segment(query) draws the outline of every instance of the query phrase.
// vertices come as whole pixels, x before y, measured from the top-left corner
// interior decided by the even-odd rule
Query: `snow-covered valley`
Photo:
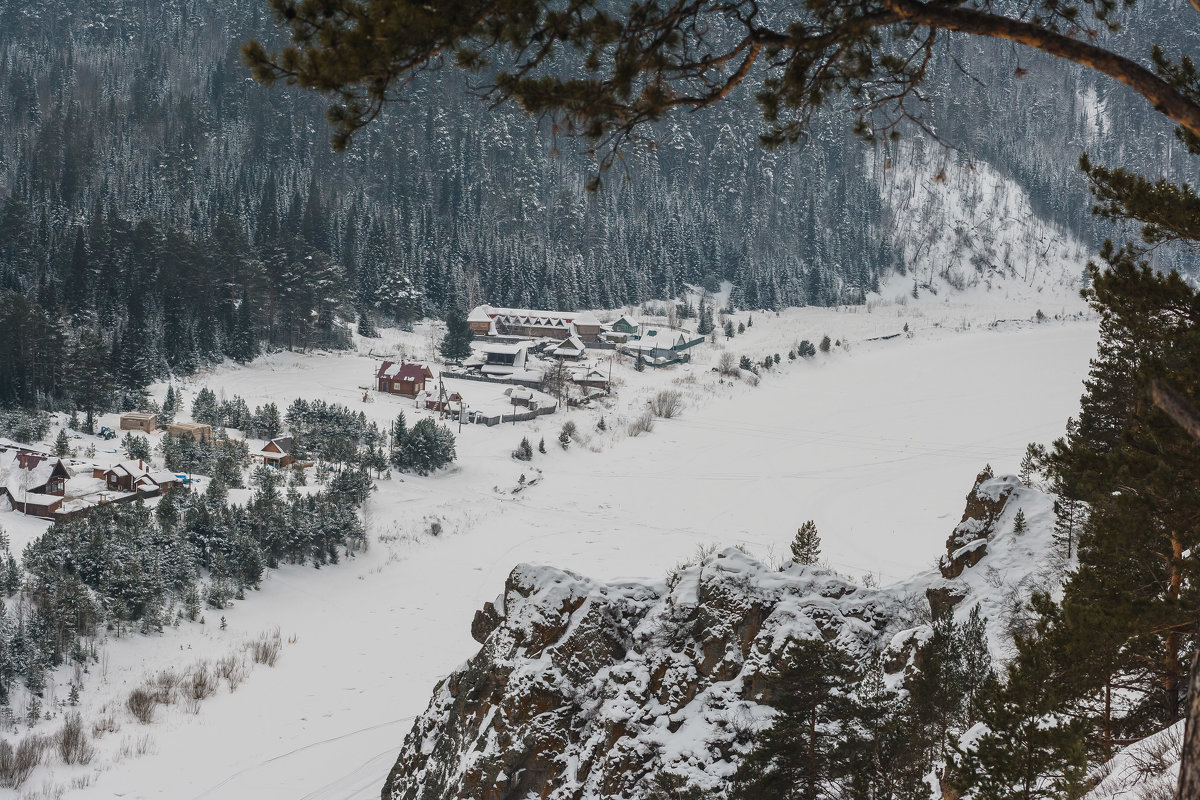
[[[542,563],[603,580],[635,576],[656,580],[703,545],[743,545],[766,563],[781,559],[800,522],[813,518],[821,530],[824,561],[852,579],[891,584],[931,568],[955,524],[974,476],[987,462],[999,473],[1015,472],[1027,442],[1054,439],[1075,409],[1096,339],[1095,323],[1071,294],[1007,298],[981,292],[847,309],[792,309],[777,316],[756,314],[745,335],[703,347],[692,364],[639,373],[621,362],[613,366],[618,388],[610,407],[566,410],[528,424],[462,427],[455,466],[431,477],[396,476],[382,481],[366,505],[370,550],[322,570],[292,566],[269,572],[262,588],[225,611],[206,610],[205,625],[184,622],[160,635],[112,637],[86,679],[81,709],[85,720],[113,712],[120,728],[96,740],[97,756],[87,767],[40,767],[22,791],[81,797],[239,798],[273,797],[346,798],[376,797],[415,716],[424,710],[434,684],[475,651],[471,615],[499,592],[517,562]],[[274,354],[245,367],[226,366],[183,386],[189,398],[203,386],[256,403],[307,397],[342,402],[384,424],[402,410],[415,419],[411,401],[373,392],[362,402],[381,348],[422,357],[428,334],[388,331],[384,341],[361,340],[359,354]],[[286,643],[275,667],[257,666],[233,693],[223,689],[192,713],[179,706],[162,709],[147,727],[134,722],[122,705],[130,690],[154,672],[221,657],[263,632],[277,629]],[[755,385],[721,378],[709,368],[724,348],[759,358],[827,333],[845,344],[813,359],[784,362]],[[657,419],[653,431],[631,438],[626,425],[662,387],[681,390],[687,407],[678,419]],[[546,440],[547,452],[524,464],[510,457],[521,436]],[[580,441],[562,451],[556,437],[565,420],[576,422]],[[0,525],[39,525],[5,513]],[[1041,309],[1066,319],[1028,322]],[[906,323],[913,336],[869,341],[901,332]]]

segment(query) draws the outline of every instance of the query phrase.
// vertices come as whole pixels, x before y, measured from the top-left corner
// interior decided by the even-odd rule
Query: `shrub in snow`
[[[635,437],[641,434],[650,432],[653,428],[653,417],[650,411],[646,411],[631,423],[628,430],[629,435]]]
[[[527,437],[523,437],[516,450],[512,454],[513,458],[520,461],[530,461],[532,458],[532,447],[529,442]]]
[[[650,410],[656,416],[669,419],[678,415],[683,409],[682,393],[675,390],[665,390],[657,393],[650,403]]]

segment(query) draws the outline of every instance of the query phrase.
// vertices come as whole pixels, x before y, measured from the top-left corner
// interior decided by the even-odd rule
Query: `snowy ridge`
[[[1094,254],[1069,232],[1036,215],[1026,191],[983,161],[971,161],[936,147],[905,143],[892,158],[877,157],[880,192],[890,213],[895,247],[912,279],[936,291],[976,287],[1023,296],[1050,289],[1077,289],[1087,260]]]
[[[532,796],[562,800],[643,797],[652,777],[664,772],[695,788],[720,791],[733,773],[754,732],[773,712],[762,702],[764,682],[790,643],[819,637],[836,645],[865,666],[880,657],[893,686],[901,681],[929,632],[929,606],[940,591],[954,599],[941,609],[966,615],[977,602],[989,616],[995,654],[1002,657],[1012,620],[1033,582],[1053,582],[1050,499],[1009,476],[997,478],[981,473],[967,499],[967,514],[950,536],[948,551],[962,551],[959,541],[966,532],[983,555],[952,578],[944,577],[952,560],[943,559],[943,569],[884,589],[863,587],[823,567],[789,563],[775,569],[732,547],[672,574],[665,582],[596,582],[564,570],[523,564],[512,570],[502,595],[478,612],[471,631],[483,648],[437,687],[428,709],[416,722],[385,785],[383,797],[398,800],[469,797],[479,800]],[[1029,527],[1019,534],[1012,529],[1017,510],[1023,510]]]

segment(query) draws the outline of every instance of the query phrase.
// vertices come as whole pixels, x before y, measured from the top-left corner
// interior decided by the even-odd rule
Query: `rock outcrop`
[[[476,613],[470,632],[482,645],[478,653],[436,687],[431,703],[410,732],[383,789],[383,800],[641,800],[653,780],[663,774],[683,789],[723,789],[754,735],[771,714],[764,690],[781,653],[797,640],[822,637],[865,664],[878,659],[891,685],[919,667],[921,649],[932,629],[921,621],[925,601],[934,615],[962,616],[978,604],[987,618],[994,652],[1007,640],[1004,618],[1016,597],[1033,585],[1046,589],[1053,517],[1049,499],[1011,477],[994,478],[985,471],[974,483],[963,518],[952,533],[939,569],[883,589],[865,588],[826,569],[792,564],[776,571],[736,549],[726,550],[659,583],[596,582],[562,570],[523,564],[512,570],[501,595]],[[1015,534],[1010,518],[1022,507],[1030,525],[1024,534]]]
[[[717,787],[728,779],[757,722],[768,712],[761,704],[763,681],[780,652],[797,639],[821,637],[868,662],[897,631],[904,614],[893,594],[854,585],[824,569],[794,565],[779,573],[737,550],[730,548],[660,584],[599,583],[553,568],[520,565],[510,574],[502,597],[477,614],[472,632],[484,639],[481,652],[437,687],[432,703],[409,735],[382,795],[395,800],[542,798],[550,799],[640,797],[650,774],[665,770],[698,787]]]

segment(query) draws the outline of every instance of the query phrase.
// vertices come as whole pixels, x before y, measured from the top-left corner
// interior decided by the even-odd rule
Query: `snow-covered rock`
[[[659,583],[596,582],[567,571],[522,563],[510,573],[502,595],[478,612],[471,627],[481,651],[436,687],[431,703],[410,732],[382,793],[387,800],[499,800],[512,797],[578,800],[643,797],[650,778],[664,771],[698,788],[715,789],[726,783],[756,729],[770,714],[763,691],[778,656],[797,640],[822,637],[866,665],[880,656],[893,684],[911,668],[930,631],[927,614],[912,603],[942,590],[967,603],[940,611],[962,613],[977,603],[998,619],[1011,584],[1023,587],[1050,561],[1049,500],[1012,478],[981,473],[967,499],[967,511],[947,543],[951,554],[970,546],[981,555],[948,577],[932,570],[912,581],[880,589],[862,587],[824,568],[791,564],[776,570],[733,548],[719,552]],[[1023,507],[1030,528],[1014,533],[1010,518]],[[991,626],[993,638],[1003,637],[999,624]]]

